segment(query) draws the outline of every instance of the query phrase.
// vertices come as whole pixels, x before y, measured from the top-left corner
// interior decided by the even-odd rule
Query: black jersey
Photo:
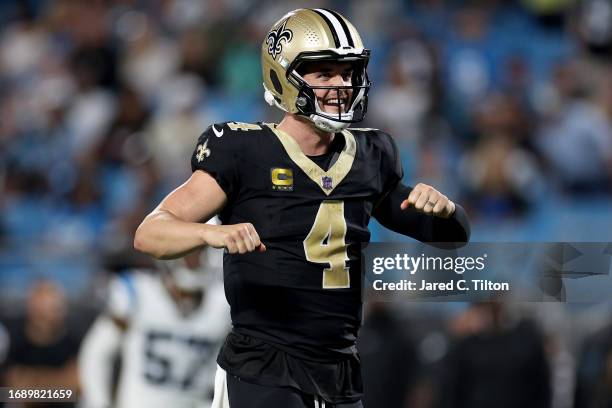
[[[312,160],[305,156],[293,138],[270,124],[249,124],[228,122],[211,126],[200,137],[191,161],[193,170],[204,170],[213,176],[229,198],[219,217],[224,224],[251,222],[268,250],[262,253],[224,254],[224,277],[226,296],[231,308],[233,330],[220,355],[219,364],[233,375],[243,376],[264,384],[297,386],[305,391],[328,397],[331,402],[359,394],[361,385],[355,347],[357,332],[361,322],[361,301],[362,275],[360,259],[360,244],[369,241],[370,235],[367,227],[375,204],[403,177],[396,148],[390,136],[380,131],[351,129],[336,134],[327,160]],[[279,365],[278,358],[292,378],[278,379],[278,372],[269,377],[260,365]],[[271,348],[284,354],[270,356]],[[296,376],[295,371],[305,372],[306,379],[300,374]],[[321,168],[315,161],[328,168]]]

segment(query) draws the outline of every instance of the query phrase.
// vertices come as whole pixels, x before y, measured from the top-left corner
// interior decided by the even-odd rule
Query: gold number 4
[[[325,200],[321,204],[319,208],[312,228],[303,243],[306,259],[311,262],[327,264],[330,266],[324,269],[322,287],[326,289],[349,288],[350,284],[349,266],[348,268],[344,262],[348,261],[347,248],[345,240],[347,228],[344,213],[344,201]]]

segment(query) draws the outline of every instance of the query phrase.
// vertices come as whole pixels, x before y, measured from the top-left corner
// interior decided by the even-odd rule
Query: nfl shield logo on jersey
[[[331,190],[333,188],[332,179],[331,177],[327,176],[322,176],[322,185],[323,189],[327,190]]]

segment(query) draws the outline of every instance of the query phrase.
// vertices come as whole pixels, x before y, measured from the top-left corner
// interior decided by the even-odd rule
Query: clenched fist
[[[231,255],[237,253],[242,254],[255,251],[264,252],[266,249],[254,227],[251,223],[240,223],[242,224],[224,225],[206,225],[202,237],[206,244],[215,248],[226,248]]]
[[[444,195],[432,187],[422,183],[418,183],[412,190],[406,199],[402,202],[400,206],[402,210],[407,209],[411,204],[417,211],[443,218],[448,218],[455,212],[455,204]]]

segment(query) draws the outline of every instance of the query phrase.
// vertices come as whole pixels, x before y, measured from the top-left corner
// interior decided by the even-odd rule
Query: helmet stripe
[[[331,23],[341,43],[336,47],[348,47],[349,43],[345,32],[339,20],[333,14],[328,11],[324,9],[314,9],[318,12],[323,14]]]
[[[338,13],[332,10],[328,9],[323,10],[327,11],[333,15],[339,21],[342,28],[347,38],[349,46],[354,47],[354,42],[349,29],[344,18]]]
[[[332,35],[334,42],[336,48],[339,48],[341,46],[337,31],[336,30],[332,22],[327,16],[327,15],[322,12],[321,9],[310,9],[319,15],[326,23]]]

